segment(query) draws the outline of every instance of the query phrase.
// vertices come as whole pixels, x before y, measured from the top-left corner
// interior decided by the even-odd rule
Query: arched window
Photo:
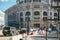
[[[24,15],[29,16],[32,14],[29,12],[30,11],[26,12],[26,14]]]
[[[39,11],[35,11],[34,14],[35,15],[40,15]]]
[[[47,12],[43,12],[43,16],[47,16]]]
[[[57,13],[54,13],[54,16],[57,16]]]

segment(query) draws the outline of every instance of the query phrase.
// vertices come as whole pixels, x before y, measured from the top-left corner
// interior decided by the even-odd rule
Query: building
[[[57,10],[53,9],[51,6],[51,0],[19,0],[15,1],[17,2],[19,17],[20,17],[19,20],[19,25],[22,27],[27,27],[27,25],[29,22],[29,27],[40,27],[48,25],[46,24],[50,25],[52,23],[56,24],[57,23],[58,15]],[[27,22],[27,21],[28,21],[28,22]]]
[[[2,27],[5,26],[6,26],[5,23],[5,13],[1,11],[0,12],[0,31]]]
[[[7,20],[8,18],[8,23],[7,21],[8,26],[18,27],[16,28],[21,27],[27,27],[29,24],[29,27],[40,27],[48,25],[46,24],[50,25],[51,23],[55,23],[53,24],[57,23],[58,17],[58,13],[56,9],[55,11],[55,9],[51,7],[51,0],[17,0],[17,2],[16,0],[17,4],[11,7],[5,11],[5,12],[8,17]],[[28,25],[27,26],[27,24],[28,24]]]
[[[17,27],[18,29],[19,23],[19,19],[18,21],[19,17],[18,19],[19,15],[18,17],[19,14],[17,13],[18,9],[17,11],[17,5],[13,5],[13,6],[6,10],[5,12],[7,16],[7,21],[8,19],[7,23],[9,27]]]
[[[58,12],[58,20],[60,23],[60,0],[52,0],[51,4],[52,8],[56,9]]]

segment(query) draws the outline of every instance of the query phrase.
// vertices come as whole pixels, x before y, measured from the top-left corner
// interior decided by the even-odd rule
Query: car
[[[57,31],[57,27],[54,27],[53,30],[56,31]]]
[[[20,34],[25,33],[27,32],[27,28],[21,28],[20,33]]]
[[[12,36],[10,29],[10,27],[3,27],[3,28],[2,32],[4,36]]]

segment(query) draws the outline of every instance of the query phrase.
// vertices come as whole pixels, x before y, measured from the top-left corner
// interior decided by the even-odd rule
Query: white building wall
[[[9,15],[5,14],[5,26],[8,27],[8,16]]]
[[[0,12],[0,31],[4,25],[5,27],[5,13],[1,11]]]

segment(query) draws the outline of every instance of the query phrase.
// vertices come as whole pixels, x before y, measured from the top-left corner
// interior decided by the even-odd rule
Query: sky
[[[0,0],[0,10],[3,11],[4,11],[16,4],[16,0]]]

